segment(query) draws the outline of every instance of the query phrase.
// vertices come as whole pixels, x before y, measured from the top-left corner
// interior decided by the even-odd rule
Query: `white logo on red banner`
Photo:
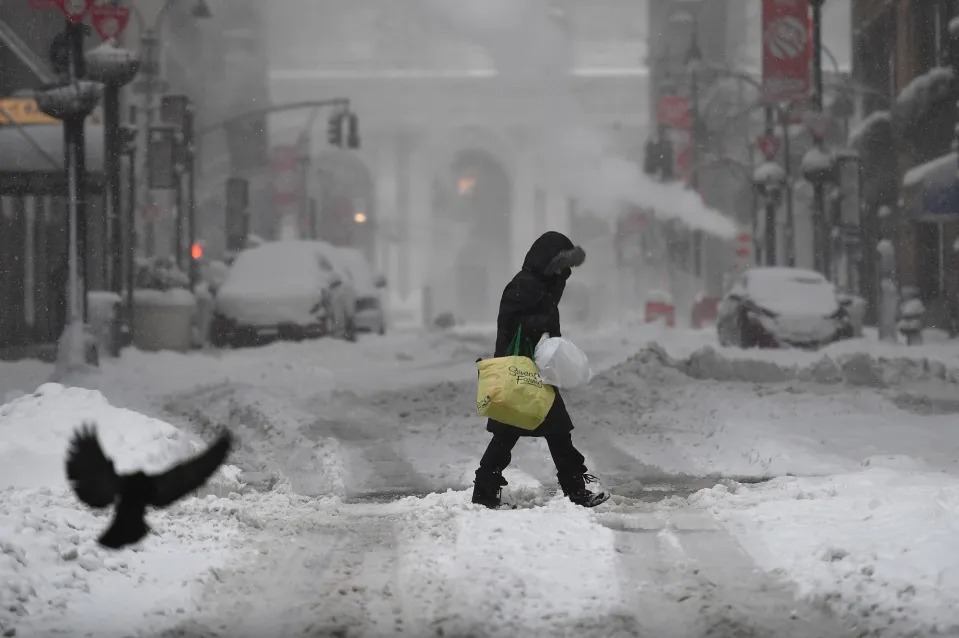
[[[130,8],[107,3],[107,0],[99,0],[99,2],[90,8],[91,21],[94,28],[103,40],[114,39],[119,38],[125,29],[129,20],[130,14]]]
[[[56,0],[57,5],[71,23],[77,24],[82,22],[85,16],[88,12],[94,0]]]
[[[811,27],[808,0],[763,0],[762,28],[763,42],[763,81],[765,98],[769,101],[782,102],[792,102],[803,99],[807,96],[810,86],[811,40]]]

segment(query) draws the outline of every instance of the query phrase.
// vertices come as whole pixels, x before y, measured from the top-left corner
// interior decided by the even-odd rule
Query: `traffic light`
[[[151,127],[148,133],[147,180],[149,188],[155,190],[171,190],[178,187],[178,177],[175,164],[176,156],[176,149],[175,130],[169,125]]]
[[[358,126],[358,119],[357,115],[353,113],[349,113],[348,118],[348,126],[347,147],[351,149],[358,149],[360,146],[360,140]]]
[[[336,112],[330,118],[328,124],[328,134],[327,138],[330,145],[338,147],[343,147],[343,141],[342,128],[343,119],[346,113],[342,112]]]
[[[197,261],[203,258],[204,251],[204,247],[202,242],[194,242],[191,247],[191,258]]]

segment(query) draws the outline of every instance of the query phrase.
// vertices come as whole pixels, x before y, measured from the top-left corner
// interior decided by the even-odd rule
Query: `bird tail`
[[[112,523],[99,539],[99,543],[103,546],[112,549],[119,549],[125,546],[138,542],[148,534],[150,530],[144,519],[145,509],[143,505],[130,504],[121,500],[117,507]]]

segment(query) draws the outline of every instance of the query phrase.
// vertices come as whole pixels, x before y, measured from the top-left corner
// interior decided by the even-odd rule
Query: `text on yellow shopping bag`
[[[530,357],[516,356],[508,356],[478,361],[479,379],[477,393],[477,414],[524,430],[533,430],[543,423],[555,399],[555,392],[552,386],[544,384],[541,380],[534,361]]]

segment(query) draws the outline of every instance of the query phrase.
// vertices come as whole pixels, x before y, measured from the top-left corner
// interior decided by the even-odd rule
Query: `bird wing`
[[[163,508],[202,486],[224,461],[232,445],[232,437],[228,431],[222,434],[204,452],[181,463],[161,474],[151,477],[153,484],[153,489],[149,505]]]
[[[73,435],[66,462],[66,473],[71,486],[79,499],[90,507],[101,508],[109,506],[115,501],[119,487],[119,479],[115,471],[113,463],[104,453],[98,441],[95,426],[85,422]]]

